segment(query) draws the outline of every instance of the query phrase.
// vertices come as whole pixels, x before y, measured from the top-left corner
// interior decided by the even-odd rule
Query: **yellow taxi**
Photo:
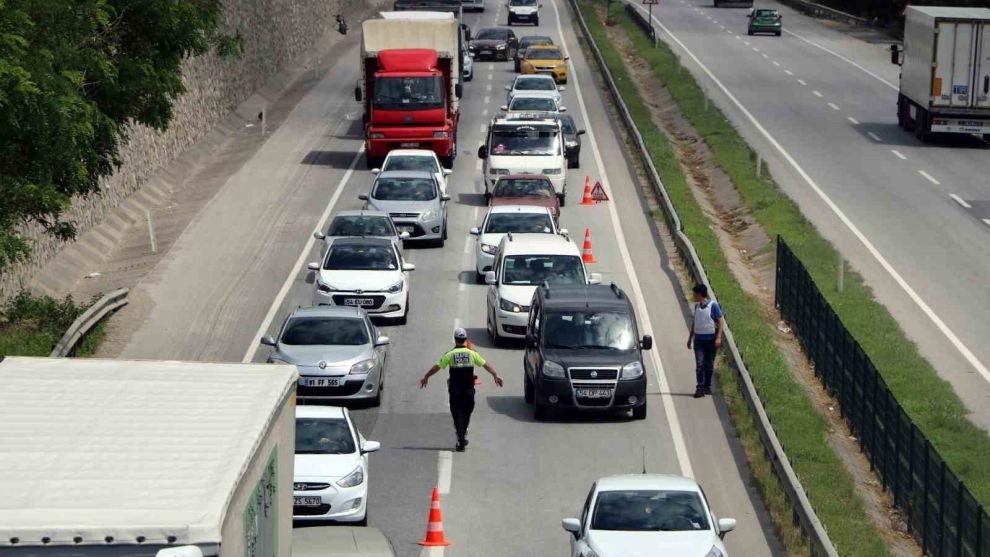
[[[545,74],[552,75],[557,83],[566,83],[568,76],[568,67],[567,62],[569,58],[564,55],[558,46],[550,45],[534,45],[527,49],[520,62],[520,73],[525,74]]]

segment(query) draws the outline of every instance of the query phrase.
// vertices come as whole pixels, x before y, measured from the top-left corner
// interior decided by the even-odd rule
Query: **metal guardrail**
[[[843,20],[849,23],[867,26],[871,24],[870,20],[844,12],[840,10],[833,8],[807,0],[779,0],[780,2],[791,6],[803,12],[816,17],[824,17],[835,20]]]
[[[725,332],[731,363],[743,386],[743,394],[752,413],[767,457],[787,496],[793,507],[793,518],[809,541],[809,547],[812,557],[838,557],[838,553],[813,508],[776,435],[750,375],[743,356],[734,339],[731,328],[727,326]],[[668,195],[643,139],[620,93],[600,51],[575,0],[568,0],[608,87],[610,93],[621,115],[625,127],[634,140],[638,156],[647,170],[646,174],[659,201],[668,229],[672,232],[675,245],[693,280],[706,285],[714,292],[705,271],[691,242],[684,232],[678,215]]]
[[[73,354],[77,344],[83,336],[87,333],[108,314],[128,303],[128,288],[121,288],[105,295],[97,301],[75,320],[64,334],[51,352],[50,357],[66,357]]]

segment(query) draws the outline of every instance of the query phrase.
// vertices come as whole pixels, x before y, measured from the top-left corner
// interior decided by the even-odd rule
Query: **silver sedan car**
[[[300,376],[296,396],[301,400],[332,402],[352,401],[369,403],[373,406],[379,406],[387,368],[387,347],[390,342],[370,320],[366,312],[360,308],[344,306],[320,306],[297,309],[287,317],[276,339],[267,335],[260,340],[262,344],[274,347],[268,358],[269,363],[277,362],[296,365]]]
[[[433,173],[421,171],[386,171],[378,174],[370,194],[362,194],[358,198],[366,202],[365,208],[388,212],[400,235],[406,231],[410,236],[404,241],[430,241],[442,247],[447,237],[447,222],[446,203],[451,198],[443,193]]]

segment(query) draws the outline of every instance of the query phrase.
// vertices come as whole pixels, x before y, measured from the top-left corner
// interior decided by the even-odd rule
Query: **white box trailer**
[[[7,557],[90,556],[289,557],[291,545],[295,386],[299,377],[294,366],[48,358],[6,358],[0,364],[0,555]]]
[[[898,102],[898,123],[907,129],[914,129],[919,138],[925,141],[930,133],[990,134],[990,27],[990,8],[972,8],[908,6],[906,10],[903,57],[899,48],[893,46],[892,61],[901,64],[900,91]]]

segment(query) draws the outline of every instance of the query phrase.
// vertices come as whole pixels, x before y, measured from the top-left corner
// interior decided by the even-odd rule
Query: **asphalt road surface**
[[[896,103],[899,68],[891,64],[886,46],[860,40],[771,1],[757,4],[781,10],[784,36],[746,36],[748,8],[713,8],[710,1],[672,0],[654,10],[654,18],[663,25],[660,37],[682,55],[682,59],[740,131],[766,157],[776,180],[824,235],[848,258],[943,377],[950,381],[980,426],[990,429],[990,343],[986,343],[990,314],[982,310],[990,301],[990,179],[990,157],[986,143],[974,137],[949,137],[925,145],[896,124]]]
[[[649,417],[641,422],[622,417],[567,417],[537,424],[523,399],[522,350],[493,348],[485,331],[485,288],[473,283],[474,239],[467,232],[485,213],[477,148],[488,119],[504,101],[504,88],[514,76],[511,62],[476,62],[474,80],[465,86],[454,175],[450,176],[449,239],[445,248],[406,249],[407,259],[418,266],[412,274],[409,324],[384,328],[392,340],[383,406],[353,412],[366,438],[383,442],[383,450],[371,457],[369,520],[388,535],[402,556],[419,555],[432,487],[440,485],[447,537],[454,545],[430,555],[483,556],[564,555],[569,539],[560,526],[561,518],[575,515],[595,478],[618,473],[661,472],[692,475],[700,481],[718,515],[738,518],[738,528],[725,539],[733,556],[782,555],[722,407],[712,398],[694,400],[693,354],[685,348],[686,326],[681,297],[665,251],[643,204],[604,101],[603,93],[578,45],[570,14],[561,0],[546,0],[539,28],[517,27],[517,34],[551,34],[571,55],[571,77],[564,103],[588,132],[584,138],[581,169],[568,171],[569,198],[560,220],[579,243],[586,227],[592,231],[597,262],[590,267],[632,294],[644,334],[654,335],[655,349],[646,355],[649,379]],[[359,106],[351,97],[358,74],[358,43],[301,101],[260,150],[230,180],[187,229],[166,258],[140,286],[152,304],[147,319],[134,330],[120,357],[226,361],[264,361],[268,351],[257,346],[260,335],[275,332],[291,309],[311,304],[315,278],[304,266],[320,256],[311,235],[334,211],[359,207],[358,194],[369,191],[373,176],[364,169]],[[420,391],[417,381],[450,345],[454,326],[466,327],[478,349],[506,380],[505,389],[497,389],[484,372],[466,453],[451,453],[455,441],[442,376]],[[613,201],[587,208],[578,204],[586,174],[603,182]],[[490,1],[488,11],[464,18],[476,29],[504,21],[505,12]]]

